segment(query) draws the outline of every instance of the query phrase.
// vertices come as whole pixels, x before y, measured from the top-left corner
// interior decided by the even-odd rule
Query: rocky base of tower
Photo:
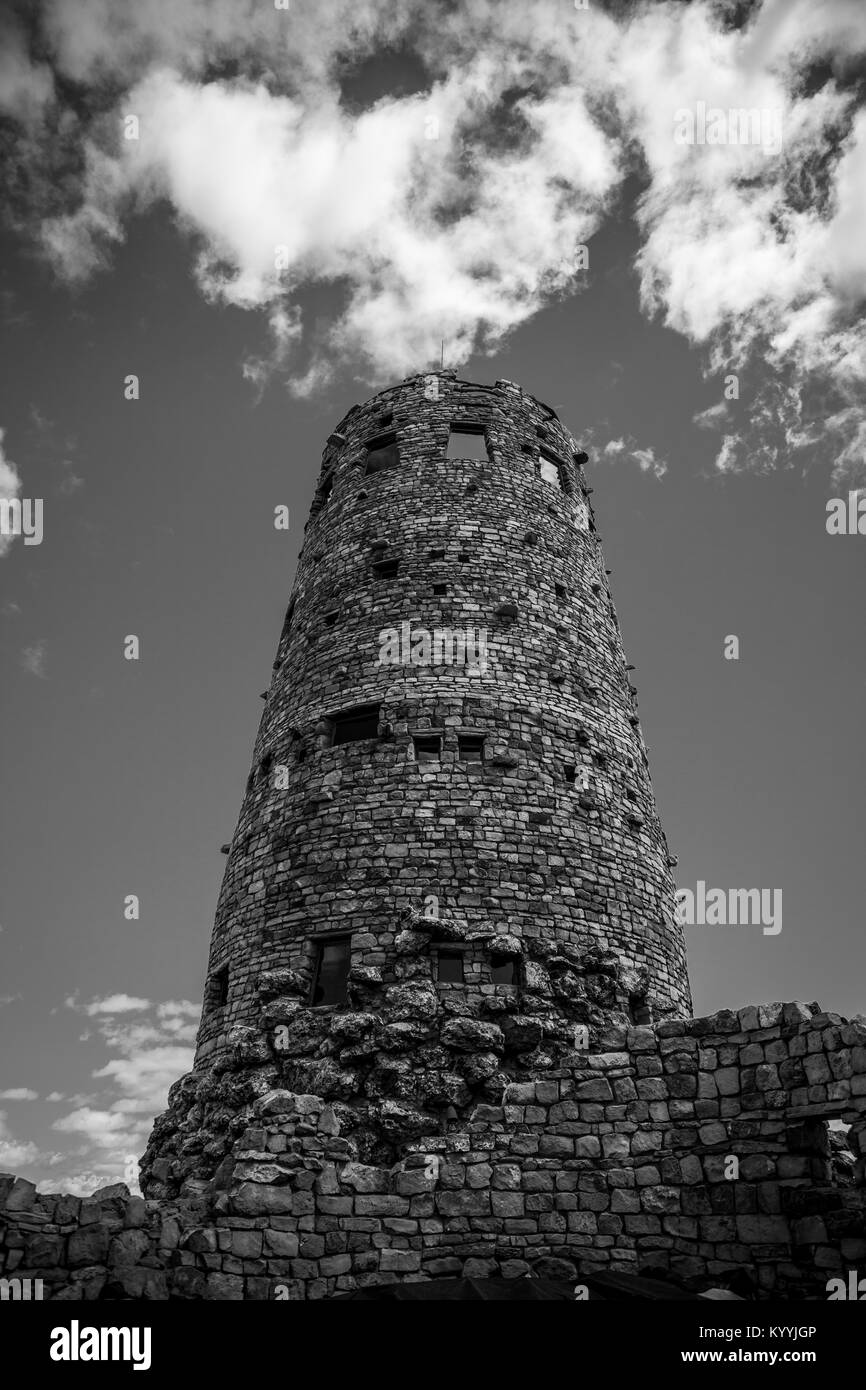
[[[381,1102],[382,1131],[394,1117],[388,1164],[361,1158],[366,1140],[355,1110],[342,1101],[278,1088],[246,1101],[250,1118],[210,1182],[188,1178],[179,1200],[144,1201],[114,1187],[87,1199],[37,1195],[32,1183],[0,1177],[0,1255],[5,1279],[42,1280],[45,1298],[307,1299],[383,1282],[461,1275],[579,1279],[601,1268],[642,1273],[695,1283],[733,1283],[740,1293],[781,1298],[828,1298],[828,1280],[842,1279],[866,1259],[866,1025],[801,1004],[775,1005],[623,1029],[611,1049],[573,1056],[532,1080],[507,1083],[495,1101],[476,1102],[467,1116],[442,1114],[435,1129],[407,1136],[399,1100]],[[849,1127],[843,1141],[827,1129],[832,1118]]]
[[[372,950],[354,961],[348,984],[349,1008],[309,1007],[310,977],[290,969],[273,969],[258,976],[259,1024],[231,1028],[198,1069],[171,1087],[168,1110],[157,1119],[141,1167],[142,1190],[151,1198],[174,1198],[212,1180],[246,1126],[254,1121],[256,1101],[273,1089],[319,1095],[336,1106],[343,1134],[350,1135],[357,1159],[386,1167],[398,1161],[406,1143],[467,1125],[478,1103],[499,1104],[507,1085],[532,1081],[556,1068],[585,1064],[589,1052],[615,1053],[624,1049],[634,1021],[650,1022],[648,974],[608,949],[557,947],[556,954],[535,943],[489,931],[474,931],[457,918],[428,920],[409,908],[396,937],[397,968],[385,980]],[[431,951],[460,945],[465,978],[451,987],[431,977]],[[517,983],[487,983],[478,955],[494,936],[498,952],[515,963]]]

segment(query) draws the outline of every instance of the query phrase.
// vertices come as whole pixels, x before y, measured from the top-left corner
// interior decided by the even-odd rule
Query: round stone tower
[[[447,371],[412,378],[351,409],[328,439],[217,908],[194,1071],[172,1088],[168,1112],[157,1121],[142,1167],[147,1195],[168,1195],[212,1179],[262,1094],[276,1086],[333,1100],[362,1159],[388,1163],[412,1136],[458,1120],[480,1101],[499,1101],[507,1083],[539,1077],[577,1051],[610,1048],[625,1028],[691,1012],[683,936],[675,920],[669,852],[656,810],[641,731],[578,446],[555,412],[510,381],[478,386]]]

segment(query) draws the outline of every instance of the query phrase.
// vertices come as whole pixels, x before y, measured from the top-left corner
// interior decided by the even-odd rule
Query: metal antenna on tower
[[[444,340],[441,340],[440,370],[444,370]]]

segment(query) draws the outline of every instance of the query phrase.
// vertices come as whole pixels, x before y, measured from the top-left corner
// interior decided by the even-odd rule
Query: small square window
[[[452,424],[448,440],[447,460],[487,460],[488,456],[484,426],[480,424],[462,422],[458,424]]]
[[[427,762],[438,761],[441,757],[442,740],[440,735],[413,735],[413,743],[416,762]]]
[[[567,590],[565,586],[559,583],[554,584],[556,598],[563,599],[567,598]]]
[[[443,583],[433,584],[433,594],[441,596],[447,595],[448,590],[447,585]]]
[[[479,762],[483,760],[484,735],[458,735],[458,758],[462,760]]]
[[[331,627],[336,625],[339,615],[339,610],[335,609],[323,614],[323,621],[326,626]]]
[[[459,563],[464,563],[469,562],[470,558],[469,553],[465,552],[459,552],[457,558]]]
[[[439,982],[461,984],[465,982],[463,952],[439,950],[437,964],[437,977]]]
[[[311,1005],[337,1005],[347,1002],[347,985],[351,959],[351,937],[345,936],[321,940],[315,943],[315,953],[313,983],[310,999]]]
[[[517,962],[514,956],[501,953],[492,953],[490,961],[490,978],[493,983],[502,984],[517,984]]]
[[[381,579],[389,579],[394,577],[399,573],[399,559],[388,559],[380,561],[374,563],[372,568],[376,576]]]
[[[368,705],[355,707],[340,712],[332,716],[333,728],[332,744],[335,746],[353,741],[378,738],[379,705]]]
[[[436,560],[444,559],[446,553],[444,549],[434,549],[429,552],[429,559]]]
[[[395,433],[391,433],[376,438],[368,442],[367,447],[365,474],[370,475],[389,468],[396,467],[399,463],[399,452]]]

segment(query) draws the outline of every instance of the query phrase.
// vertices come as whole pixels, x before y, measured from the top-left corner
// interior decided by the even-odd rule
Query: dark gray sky
[[[45,239],[49,219],[107,196],[104,170],[96,193],[70,175],[59,193],[20,178],[24,166],[47,178],[48,73],[76,72],[76,103],[125,112],[132,84],[147,81],[118,38],[107,92],[98,4],[74,0],[79,26],[65,30],[49,5],[36,59],[21,44],[13,110],[21,130],[8,167],[14,213],[3,234],[0,294],[7,366],[0,396],[3,468],[15,470],[20,497],[44,498],[43,544],[11,543],[0,561],[4,765],[2,914],[0,918],[0,1166],[38,1179],[53,1190],[121,1180],[126,1153],[138,1154],[169,1084],[188,1067],[223,859],[218,850],[233,829],[325,436],[348,408],[388,381],[428,366],[443,334],[447,361],[469,380],[514,379],[554,407],[590,452],[596,514],[639,701],[657,797],[681,886],[782,889],[783,931],[770,937],[757,926],[687,928],[696,1013],[765,1000],[809,999],[847,1015],[863,1010],[864,696],[863,588],[866,536],[828,536],[825,504],[862,482],[862,420],[851,415],[858,349],[866,362],[857,294],[838,289],[834,325],[797,252],[785,270],[803,274],[788,301],[775,285],[769,310],[733,260],[709,297],[710,262],[694,268],[694,295],[683,309],[674,281],[687,253],[659,248],[676,200],[647,212],[672,186],[660,154],[603,175],[604,151],[589,152],[577,217],[551,203],[537,236],[499,251],[517,214],[510,205],[440,213],[421,236],[411,201],[399,213],[418,246],[391,285],[395,246],[378,245],[376,265],[353,262],[353,235],[366,247],[371,229],[343,229],[330,248],[300,252],[287,298],[265,283],[240,291],[194,273],[196,257],[217,235],[175,182],[115,207],[121,231],[100,268],[69,278],[90,232],[79,223]],[[416,39],[424,59],[388,49],[373,25],[353,63],[332,34],[315,55],[344,85],[347,129],[384,99],[390,112],[438,81],[430,34]],[[824,92],[838,126],[820,147],[841,186],[814,226],[833,226],[860,126],[842,71]],[[419,284],[414,264],[435,230],[464,218],[477,243],[469,262],[450,240]],[[570,239],[584,226],[591,268],[576,281],[560,278],[561,244],[545,230],[551,218]],[[561,89],[540,78],[539,97],[589,145],[581,114],[558,105],[576,84],[567,71]],[[473,315],[458,277],[479,275],[483,256],[499,277]],[[598,37],[592,81],[615,88],[631,56],[610,57]],[[255,257],[233,236],[227,207],[221,257],[253,277]],[[393,152],[390,126],[373,144],[392,165],[389,198],[412,176]],[[826,30],[851,47],[851,6],[828,5]],[[563,13],[542,5],[535,36],[540,62]],[[655,316],[639,281],[649,255],[665,290]],[[778,336],[810,305],[812,334],[782,351]],[[724,374],[738,370],[741,398],[724,413],[695,418],[723,402]],[[210,91],[204,57],[198,71],[175,64],[200,97]],[[517,141],[531,179],[542,178],[530,139]],[[718,220],[732,191],[720,174],[711,193]],[[678,193],[681,220],[709,192]],[[453,114],[464,94],[438,87],[441,108]],[[291,507],[291,531],[273,529],[273,508]],[[123,400],[126,374],[140,376],[141,400]],[[125,895],[140,895],[140,921],[124,920]],[[140,637],[140,661],[123,660],[125,635]],[[498,137],[477,127],[478,146],[492,159]],[[298,332],[273,317],[291,304],[300,315]],[[723,659],[727,635],[740,637],[740,661]],[[97,135],[78,130],[78,153],[99,148]],[[436,313],[412,307],[433,284]],[[700,297],[711,332],[688,318]],[[227,101],[238,76],[223,72],[218,92]],[[837,241],[849,278],[863,272]],[[172,139],[182,144],[185,126],[177,107]],[[460,304],[437,277],[457,277]],[[683,39],[684,67],[699,35]],[[442,49],[462,40],[455,21]],[[285,82],[301,109],[305,89]]]

